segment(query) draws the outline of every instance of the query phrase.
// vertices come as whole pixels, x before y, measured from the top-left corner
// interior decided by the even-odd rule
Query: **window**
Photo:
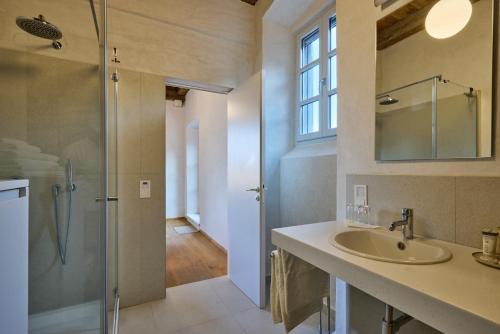
[[[335,136],[337,125],[337,69],[336,40],[336,21],[335,16],[328,15],[299,35],[298,84],[299,88],[298,101],[297,137],[298,141]]]

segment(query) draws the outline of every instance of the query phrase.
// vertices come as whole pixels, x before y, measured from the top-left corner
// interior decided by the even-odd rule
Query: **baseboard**
[[[192,214],[188,213],[185,218],[189,224],[190,223],[195,229],[200,230],[201,230],[201,219],[199,214]]]
[[[171,220],[175,220],[186,219],[186,217],[184,216],[180,216],[178,217],[172,217],[164,218],[168,221]]]
[[[227,255],[227,249],[225,248],[221,245],[204,231],[202,229],[198,230],[211,242],[218,248],[222,251]]]

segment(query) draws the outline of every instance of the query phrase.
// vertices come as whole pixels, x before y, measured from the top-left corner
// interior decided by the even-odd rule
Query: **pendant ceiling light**
[[[425,27],[428,34],[432,37],[439,39],[448,38],[458,33],[466,26],[470,19],[472,14],[472,3],[468,0],[441,0],[432,7],[427,15],[425,22]]]

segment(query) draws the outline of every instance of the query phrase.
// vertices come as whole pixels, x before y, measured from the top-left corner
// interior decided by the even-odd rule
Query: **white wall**
[[[303,145],[299,148],[295,148],[296,91],[297,29],[310,21],[310,13],[324,9],[333,4],[331,0],[274,0],[263,18],[262,53],[263,84],[262,93],[264,144],[264,170],[266,190],[265,199],[266,253],[270,253],[274,247],[271,242],[271,229],[286,226],[318,222],[318,220],[330,220],[335,218],[335,211],[331,201],[335,201],[336,182],[323,182],[325,177],[335,179],[335,145],[333,141],[312,145]],[[309,194],[319,194],[318,187],[325,190],[320,199],[312,205],[308,199]],[[266,272],[270,271],[269,256],[266,256]]]
[[[166,218],[184,217],[186,210],[185,196],[186,162],[185,112],[184,108],[173,107],[173,101],[166,101],[166,182]]]
[[[199,123],[199,194],[198,203],[201,222],[201,229],[222,246],[227,248],[227,131],[227,96],[219,94],[191,90],[187,95],[184,109],[186,113],[185,125],[197,119]]]
[[[185,182],[186,194],[185,198],[186,206],[185,210],[186,216],[189,214],[199,214],[199,124],[198,120],[192,120],[186,127],[184,118],[182,126],[185,127],[186,136],[185,143],[185,156],[186,160],[185,164],[186,168],[185,177]]]
[[[265,193],[266,265],[266,271],[270,273],[270,253],[273,248],[271,241],[271,229],[281,227],[280,208],[280,158],[293,148],[294,127],[295,75],[295,39],[289,28],[275,22],[266,14],[263,23],[263,59],[262,102],[264,142],[263,158]]]

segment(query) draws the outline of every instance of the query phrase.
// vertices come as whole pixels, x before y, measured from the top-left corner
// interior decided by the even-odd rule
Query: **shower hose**
[[[54,184],[52,187],[52,193],[53,197],[55,221],[56,229],[57,243],[58,253],[62,264],[65,265],[66,263],[67,247],[68,243],[69,231],[71,223],[72,211],[72,193],[76,190],[76,186],[73,182],[73,170],[71,160],[67,160],[65,171],[66,183],[67,201],[68,201],[66,217],[65,224],[63,225],[60,220],[59,199],[61,192],[61,184]],[[64,232],[64,240],[62,240],[62,235]]]

